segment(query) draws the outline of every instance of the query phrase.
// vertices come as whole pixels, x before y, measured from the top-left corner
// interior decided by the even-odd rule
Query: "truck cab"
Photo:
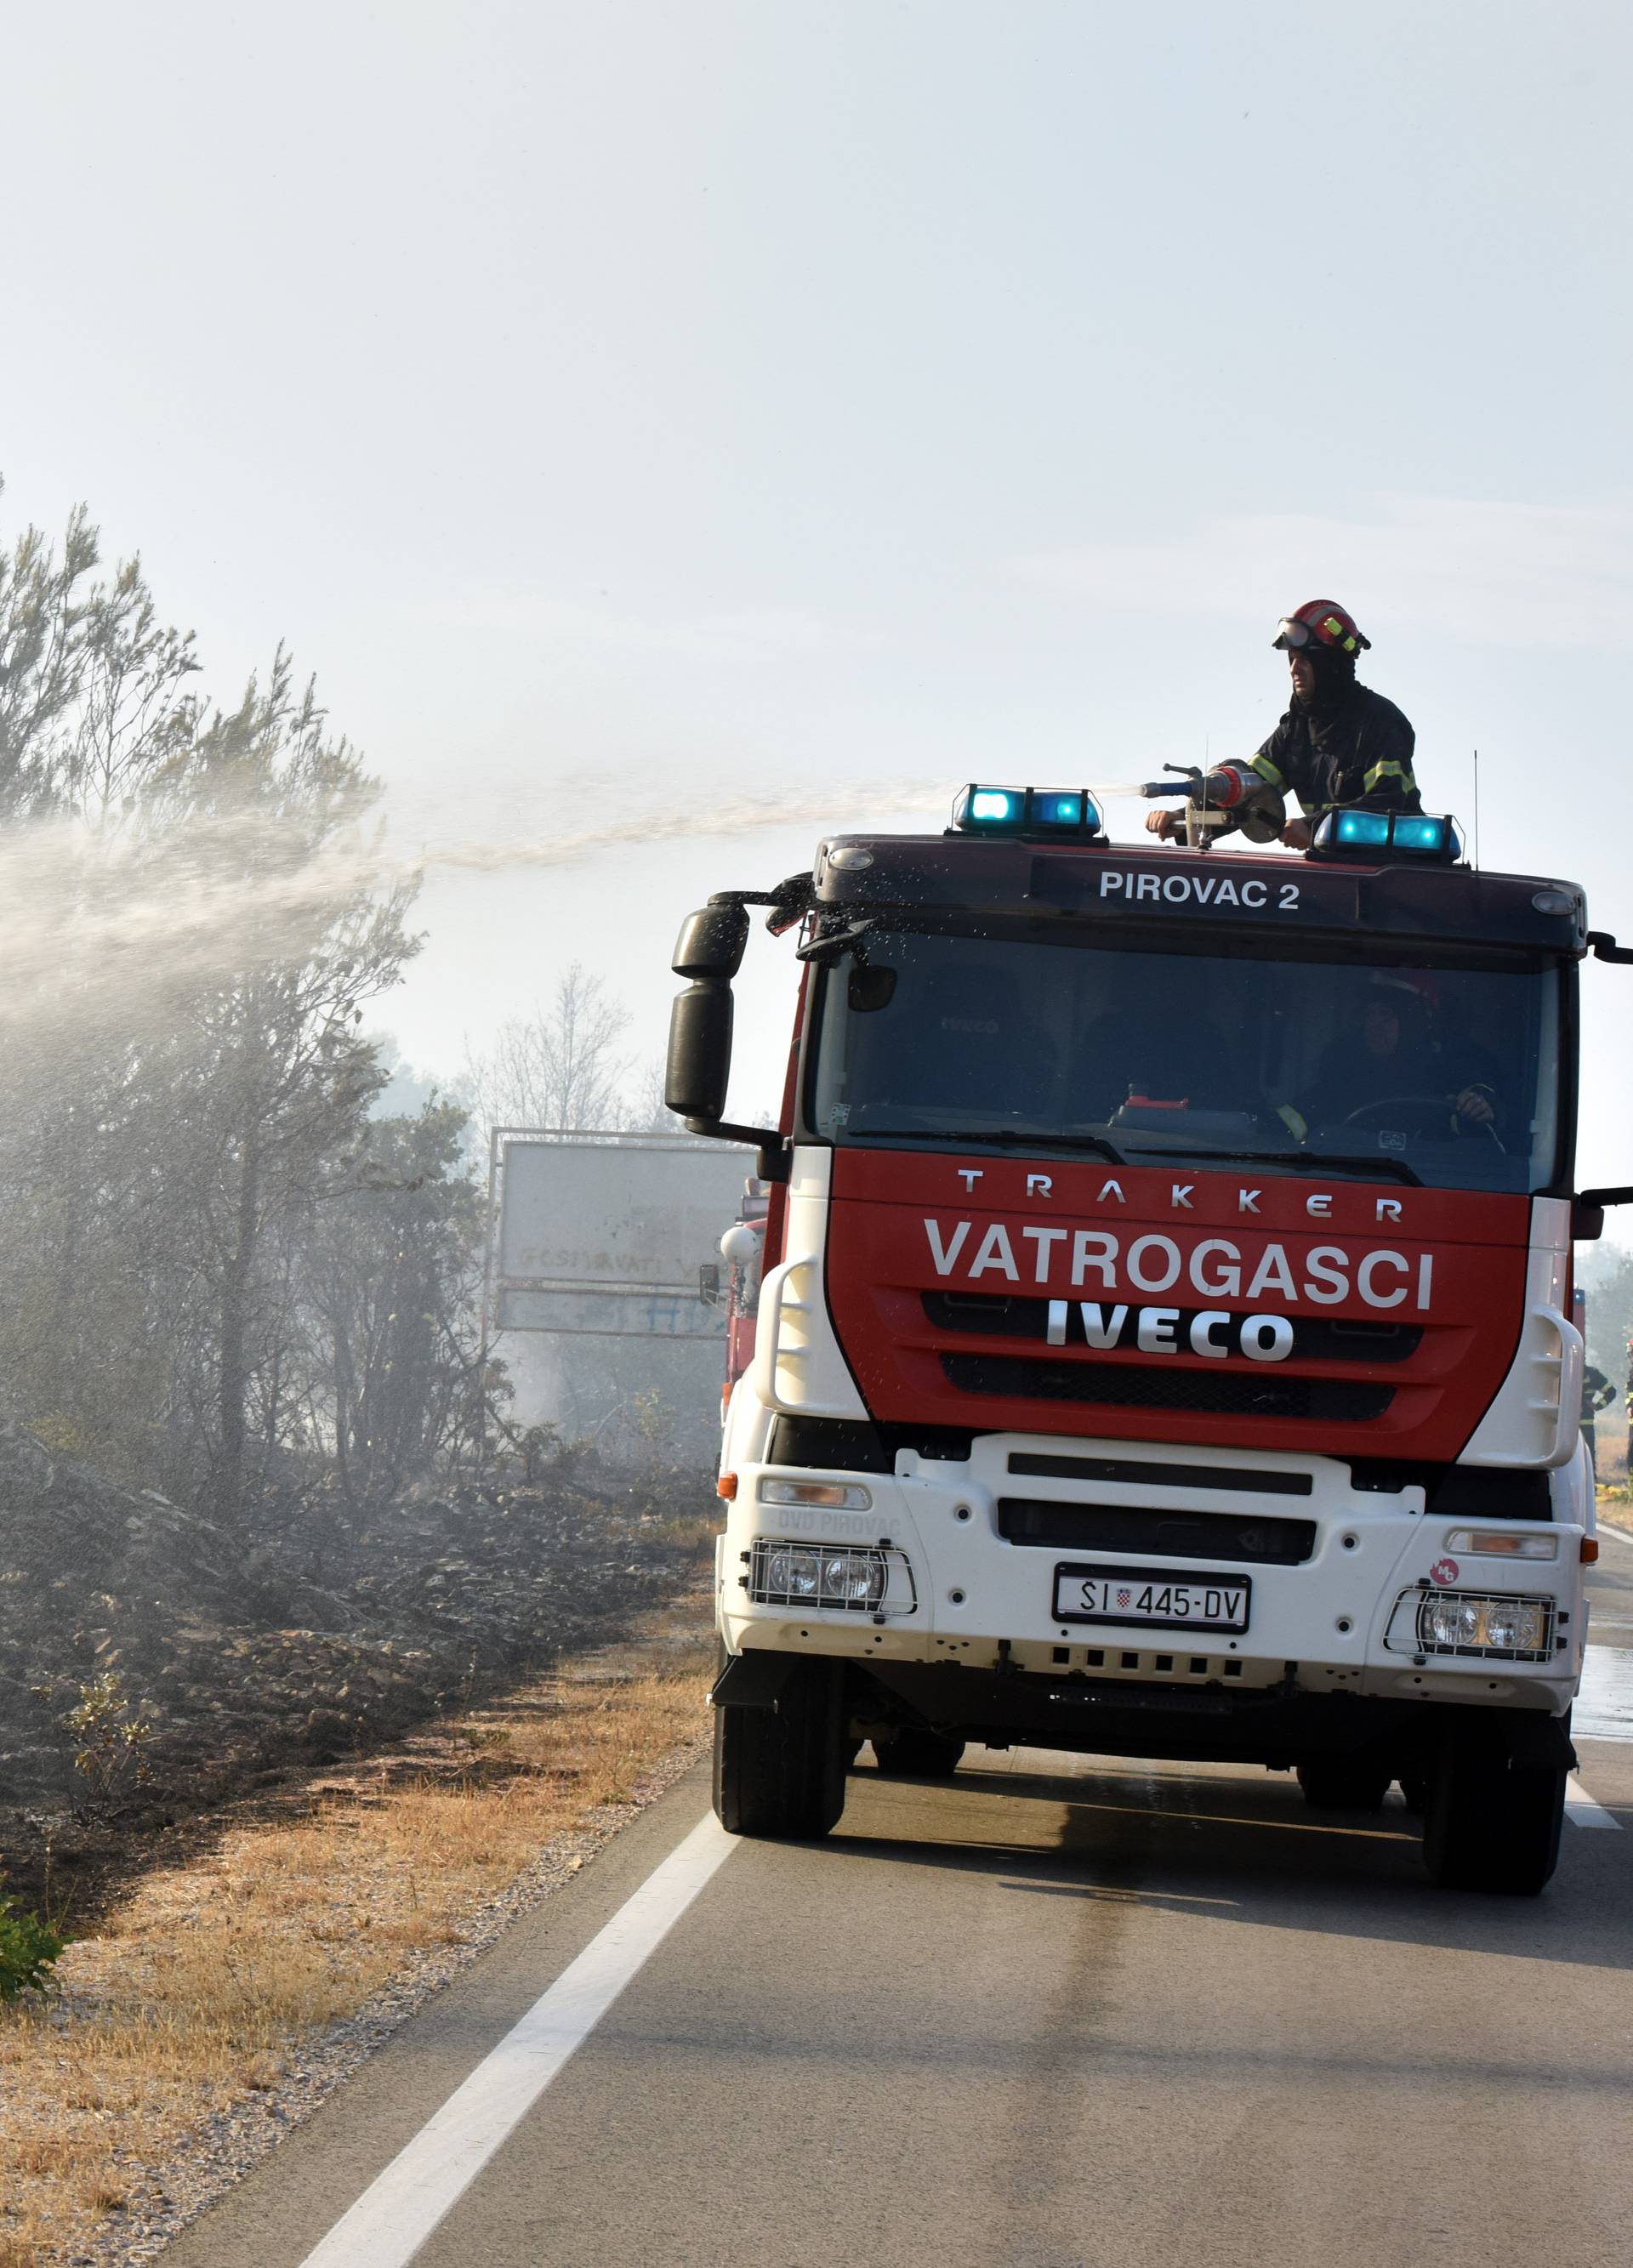
[[[809,1837],[836,1823],[849,1764],[869,1739],[883,1770],[948,1773],[971,1742],[1295,1769],[1312,1804],[1375,1809],[1396,1780],[1423,1815],[1430,1873],[1449,1885],[1535,1892],[1555,1866],[1585,1629],[1582,1566],[1595,1555],[1593,1486],[1578,1427],[1583,1346],[1570,1317],[1571,1239],[1595,1226],[1572,1184],[1579,961],[1590,946],[1582,893],[1569,882],[1472,871],[1447,821],[1334,814],[1309,853],[1110,843],[1078,792],[971,788],[944,835],[848,835],[821,845],[810,876],[764,896],[801,965],[791,1072],[778,1135],[723,1123],[730,989],[754,894],[724,894],[682,931],[669,1097],[695,1130],[757,1141],[772,1189],[753,1358],[729,1395],[720,1475],[716,1805],[734,1831]]]

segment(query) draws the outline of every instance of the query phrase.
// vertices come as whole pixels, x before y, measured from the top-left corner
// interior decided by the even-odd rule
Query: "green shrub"
[[[26,1992],[44,1990],[50,1981],[50,1973],[67,1940],[52,1926],[0,1889],[0,2003],[10,2002]]]

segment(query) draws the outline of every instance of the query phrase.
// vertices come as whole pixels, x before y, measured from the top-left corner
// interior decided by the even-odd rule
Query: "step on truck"
[[[734,1833],[814,1838],[835,1825],[863,1741],[886,1773],[950,1775],[969,1743],[1293,1769],[1312,1807],[1376,1811],[1395,1781],[1421,1815],[1429,1874],[1447,1886],[1534,1894],[1555,1868],[1586,1627],[1583,1566],[1596,1556],[1592,1476],[1578,1430],[1584,1347],[1571,1319],[1571,1248],[1633,1191],[1573,1189],[1579,961],[1633,955],[1588,928],[1583,892],[1569,882],[1472,870],[1450,820],[1334,811],[1304,856],[1259,847],[1275,814],[1243,814],[1246,848],[1220,843],[1230,780],[1192,783],[1183,843],[1112,844],[1087,793],[974,785],[943,834],[844,836],[821,844],[812,871],[768,891],[721,891],[681,929],[667,1077],[668,1103],[696,1133],[755,1145],[770,1195],[752,1350],[727,1403],[720,1488],[715,1808]],[[777,1130],[726,1121],[734,981],[757,907],[798,967],[791,1064]]]

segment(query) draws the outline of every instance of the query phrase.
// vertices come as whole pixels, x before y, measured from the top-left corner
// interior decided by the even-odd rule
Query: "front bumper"
[[[1165,1687],[1218,1697],[1343,1696],[1565,1712],[1579,1680],[1585,1633],[1578,1521],[1558,1518],[1539,1531],[1558,1541],[1555,1560],[1513,1563],[1451,1552],[1455,1531],[1504,1523],[1428,1516],[1422,1488],[1357,1489],[1347,1462],[1275,1454],[1015,1435],[979,1437],[966,1462],[950,1463],[902,1452],[891,1476],[742,1464],[718,1557],[719,1625],[728,1653],[772,1651],[881,1664],[958,1667],[1112,1689]],[[1307,1556],[1293,1565],[1141,1553],[1154,1581],[1171,1569],[1252,1581],[1249,1627],[1238,1635],[1139,1624],[1068,1624],[1053,1616],[1053,1569],[1061,1563],[1128,1561],[1127,1550],[1009,1541],[1000,1506],[1020,1496],[1038,1503],[1141,1515],[1237,1514],[1296,1517],[1314,1531]],[[1411,1594],[1450,1585],[1552,1601],[1548,1653],[1535,1661],[1417,1653]],[[838,1550],[883,1550],[891,1557],[890,1587],[874,1610],[757,1600],[750,1594],[767,1540]],[[866,1486],[866,1510],[761,1503],[760,1478]],[[1040,1455],[1056,1461],[1078,1455],[1105,1476],[1016,1476],[1011,1458]],[[1267,1472],[1299,1492],[1266,1494]],[[1577,1509],[1563,1480],[1555,1512]]]

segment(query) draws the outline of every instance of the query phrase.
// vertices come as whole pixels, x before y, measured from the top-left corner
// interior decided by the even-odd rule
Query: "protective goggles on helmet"
[[[1334,610],[1318,614],[1312,622],[1297,615],[1281,619],[1274,648],[1294,652],[1309,649],[1352,654],[1370,648],[1371,643],[1348,616]]]

